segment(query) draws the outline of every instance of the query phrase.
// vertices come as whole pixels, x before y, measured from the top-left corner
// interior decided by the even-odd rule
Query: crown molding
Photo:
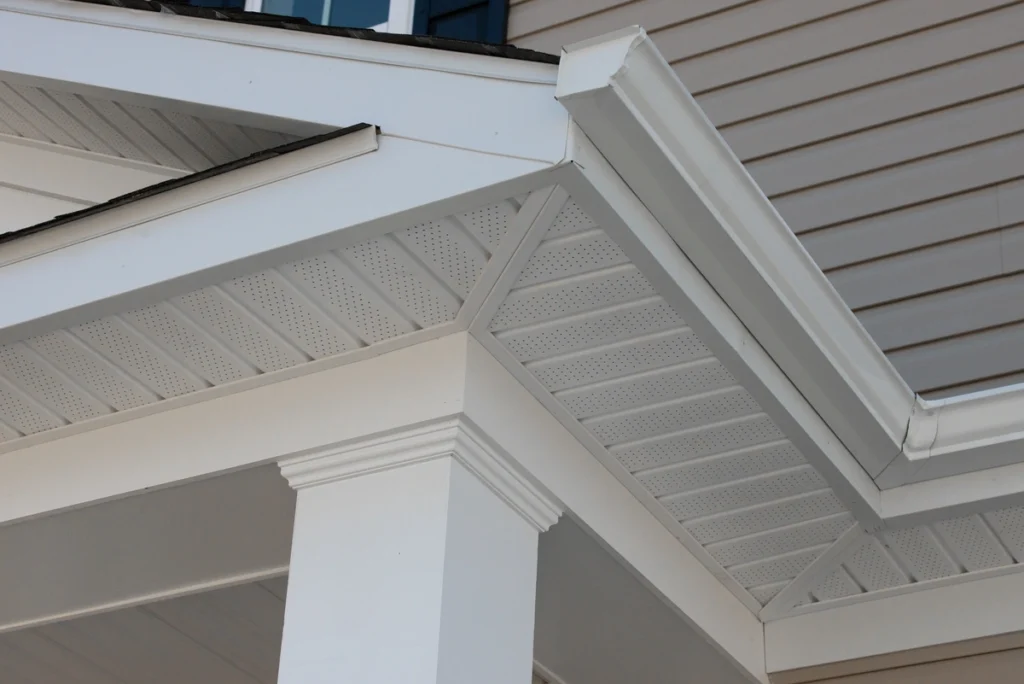
[[[453,458],[477,477],[540,532],[546,531],[557,521],[562,511],[561,506],[526,478],[508,456],[495,446],[474,426],[464,416],[435,420],[428,424],[375,436],[337,447],[285,460],[279,463],[282,474],[293,488],[298,490],[443,458]]]

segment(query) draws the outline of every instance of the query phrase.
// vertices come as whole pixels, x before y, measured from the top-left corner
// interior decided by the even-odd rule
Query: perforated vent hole
[[[574,200],[570,199],[558,214],[552,226],[547,235],[548,238],[589,230],[596,227],[596,223],[584,212]]]
[[[157,398],[129,378],[125,378],[100,357],[84,349],[60,331],[29,339],[28,343],[49,361],[79,382],[89,391],[117,410],[125,410],[154,402]]]
[[[815,597],[820,601],[833,600],[862,593],[860,589],[841,566],[827,575],[824,580],[817,585],[812,591]]]
[[[521,326],[644,298],[655,294],[653,287],[634,266],[629,265],[616,268],[611,272],[602,272],[595,276],[590,275],[568,281],[513,290],[502,304],[489,326],[492,331]]]
[[[155,349],[141,338],[127,331],[123,323],[113,318],[104,318],[73,328],[72,332],[101,354],[142,382],[153,391],[165,398],[189,393],[204,388],[203,384],[166,359]]]
[[[631,447],[612,449],[613,453],[630,472],[684,461],[730,450],[748,447],[781,439],[783,435],[768,416],[756,415],[722,425],[706,428],[673,437],[647,442]]]
[[[909,580],[894,562],[878,541],[873,537],[867,537],[852,554],[847,557],[845,564],[848,570],[857,582],[869,591],[874,591],[907,584]]]
[[[1012,564],[1012,560],[978,516],[968,516],[939,522],[935,524],[935,528],[947,542],[949,547],[957,556],[964,567],[970,571],[975,571],[1004,566]]]
[[[744,587],[749,587],[773,583],[794,578],[823,552],[826,547],[821,546],[767,560],[728,568],[729,573]]]
[[[517,211],[509,202],[503,202],[496,205],[485,207],[461,214],[456,218],[491,254],[497,249],[507,231],[509,222]]]
[[[349,351],[354,345],[339,334],[322,316],[285,287],[268,272],[262,272],[253,275],[235,279],[225,286],[234,294],[250,304],[251,308],[286,335],[300,344],[307,353],[317,359]]]
[[[753,598],[759,602],[763,606],[770,602],[781,590],[787,586],[788,582],[784,581],[782,582],[750,588],[749,592]]]
[[[216,334],[263,372],[271,372],[292,366],[306,359],[299,352],[285,345],[279,339],[237,306],[215,291],[206,289],[189,293],[173,300],[176,305],[191,318]]]
[[[255,374],[242,363],[228,356],[207,339],[176,318],[173,314],[159,306],[152,306],[133,311],[123,317],[164,348],[187,363],[205,379],[215,385],[231,382]]]
[[[816,471],[808,466],[739,483],[727,485],[703,491],[660,499],[676,520],[684,521],[698,517],[760,504],[779,499],[824,488],[827,484]]]
[[[24,390],[31,394],[33,398],[57,413],[70,422],[86,420],[109,412],[108,408],[79,391],[45,365],[45,361],[37,357],[25,348],[18,345],[0,346],[0,372],[15,382]]]
[[[615,444],[658,435],[677,430],[684,430],[720,420],[727,420],[760,412],[760,407],[746,391],[741,389],[730,389],[717,394],[703,395],[699,398],[687,398],[677,402],[616,417],[594,419],[585,423],[593,434],[605,444]]]
[[[11,389],[5,384],[0,384],[0,419],[25,435],[32,434],[59,427],[62,423],[39,410],[32,404],[18,396],[15,390]]]
[[[792,444],[786,442],[772,447],[750,450],[679,465],[668,469],[638,475],[638,479],[655,497],[686,492],[772,472],[804,464],[805,460]]]
[[[441,275],[447,284],[463,299],[467,297],[477,281],[486,263],[486,256],[475,245],[467,244],[453,231],[458,229],[443,222],[433,222],[415,226],[397,233],[396,237],[425,263]]]
[[[585,383],[601,381],[672,364],[708,357],[711,353],[690,329],[677,332],[663,333],[644,340],[626,343],[602,350],[583,353],[570,359],[556,362],[531,364],[530,369],[541,383],[551,391],[578,386]]]
[[[883,536],[887,544],[899,557],[918,582],[959,574],[959,570],[951,561],[935,540],[931,531],[925,527],[886,531]]]
[[[794,498],[783,502],[775,502],[740,512],[723,514],[689,523],[685,527],[699,542],[706,544],[735,538],[844,512],[845,508],[829,489]]]
[[[1,422],[0,423],[0,442],[4,442],[16,439],[22,436],[20,432],[9,426]]]
[[[668,304],[661,299],[637,305],[553,323],[549,326],[524,332],[500,333],[498,338],[521,360],[530,360],[588,348],[635,336],[680,326],[680,320]]]
[[[422,327],[426,327],[443,324],[454,319],[458,311],[458,304],[444,299],[430,286],[414,273],[408,257],[401,252],[396,243],[388,239],[379,239],[365,242],[344,250],[344,257],[380,288],[397,302],[405,311],[415,317]]]
[[[626,263],[628,259],[618,246],[603,232],[595,232],[569,236],[542,243],[527,263],[516,283],[516,287],[522,287],[536,283],[549,281],[620,264]]]
[[[734,379],[717,360],[712,359],[698,364],[638,377],[587,391],[572,391],[558,395],[563,404],[578,418],[599,415],[721,389],[734,384]]]
[[[752,562],[759,559],[792,552],[833,542],[854,523],[850,515],[840,514],[839,516],[813,521],[770,531],[754,536],[709,546],[708,549],[716,561],[726,566]]]
[[[338,315],[348,328],[354,331],[366,342],[371,344],[396,337],[415,328],[411,323],[379,303],[378,297],[368,289],[367,285],[352,274],[344,264],[331,256],[318,256],[287,265],[283,270],[321,298],[334,313]]]
[[[1017,562],[1021,562],[1024,557],[1024,508],[1016,507],[984,514]]]

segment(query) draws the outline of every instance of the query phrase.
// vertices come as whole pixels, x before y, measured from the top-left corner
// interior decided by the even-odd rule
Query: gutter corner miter
[[[614,77],[625,69],[629,55],[639,46],[650,41],[645,30],[638,26],[632,26],[604,35],[575,43],[563,48],[556,87],[555,97],[574,117],[577,113],[572,105],[574,100],[593,95],[612,85]]]

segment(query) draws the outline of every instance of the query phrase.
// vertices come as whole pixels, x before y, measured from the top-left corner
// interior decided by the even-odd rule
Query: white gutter
[[[925,400],[915,395],[859,322],[746,171],[642,29],[633,27],[565,48],[555,95],[576,123],[763,348],[846,449],[822,441],[820,452],[828,455],[822,475],[853,475],[841,452],[848,451],[880,489],[865,493],[857,476],[849,481],[884,526],[899,526],[1024,501],[1024,385],[938,401]],[[789,414],[799,416],[802,407],[790,401]],[[975,470],[1000,468],[980,476]]]
[[[711,124],[642,29],[634,28],[566,48],[555,96],[700,271],[873,478],[899,453],[915,396],[833,288]]]
[[[906,440],[900,455],[877,479],[879,486],[885,490],[905,484],[959,475],[974,471],[1011,465],[1024,462],[1024,383],[935,401],[918,398]]]

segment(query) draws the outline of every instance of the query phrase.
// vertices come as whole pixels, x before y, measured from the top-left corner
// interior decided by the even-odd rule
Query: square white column
[[[279,684],[526,684],[531,681],[538,535],[556,521],[560,511],[479,434],[457,420],[450,420],[281,463],[282,472],[298,492],[279,679]]]

